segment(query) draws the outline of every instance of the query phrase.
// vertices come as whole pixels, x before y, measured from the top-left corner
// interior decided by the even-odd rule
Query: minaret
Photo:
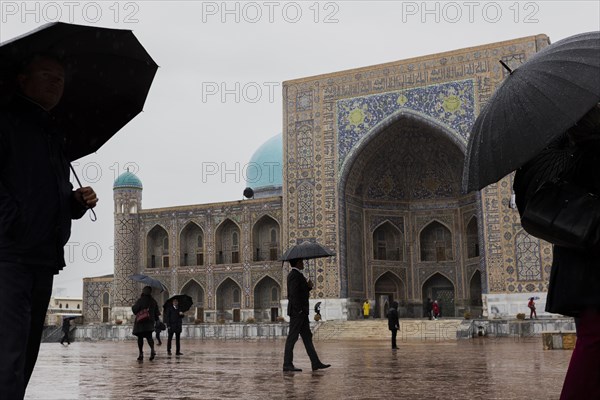
[[[128,277],[137,273],[140,263],[139,257],[140,247],[140,222],[138,213],[142,205],[142,193],[143,187],[141,182],[137,176],[128,170],[119,176],[115,181],[113,186],[114,200],[114,278],[111,302],[113,320],[119,319],[126,322],[132,315],[131,307],[139,296],[138,284]]]

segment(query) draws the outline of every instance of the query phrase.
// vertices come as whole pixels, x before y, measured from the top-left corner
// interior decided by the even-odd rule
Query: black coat
[[[69,177],[69,163],[64,154],[64,139],[50,114],[34,103],[21,96],[16,96],[11,103],[0,110],[0,261],[45,266],[57,271],[64,266],[64,246],[70,237],[71,229],[71,219],[79,219],[87,210],[75,200]]]
[[[140,311],[144,309],[149,309],[150,318],[140,322],[134,321],[133,332],[134,335],[143,334],[149,332],[153,332],[154,330],[155,321],[158,320],[160,314],[157,302],[154,299],[151,295],[142,294],[141,296],[132,307],[134,315]]]
[[[291,317],[304,316],[308,316],[309,312],[309,303],[310,291],[311,289],[306,279],[302,273],[296,269],[292,269],[287,278],[288,304],[287,311],[287,315]]]
[[[170,304],[164,310],[164,322],[167,326],[170,331],[175,332],[182,332],[182,325],[183,315],[180,314],[180,308],[176,309]]]
[[[433,302],[432,300],[428,300],[426,303],[426,307],[425,308],[426,312],[431,312],[433,309]]]
[[[63,318],[62,327],[62,331],[63,333],[68,334],[70,331],[70,322],[68,318]]]
[[[576,317],[585,309],[600,309],[600,257],[591,251],[576,250],[555,245],[553,249],[553,259],[546,304],[546,311]],[[593,193],[600,194],[600,148],[600,143],[588,143],[584,146],[576,147],[571,146],[566,136],[548,146],[543,153],[518,170],[515,176],[514,185],[518,209],[522,215],[528,200],[536,190],[547,178],[542,178],[544,165],[544,153],[567,150],[574,155],[565,159],[569,160],[562,169],[567,171],[562,177],[573,183],[586,188]]]
[[[389,330],[399,329],[399,317],[397,309],[391,307],[388,311],[388,326]]]

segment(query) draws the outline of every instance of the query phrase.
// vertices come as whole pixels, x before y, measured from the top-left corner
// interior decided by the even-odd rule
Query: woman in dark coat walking
[[[545,311],[575,317],[577,336],[577,341],[565,379],[560,399],[600,399],[600,318],[600,266],[598,245],[594,248],[582,250],[553,245],[553,259]],[[529,199],[544,182],[557,178],[562,178],[594,194],[600,194],[600,118],[600,102],[562,137],[551,144],[532,160],[517,171],[514,181],[517,207],[522,216]],[[548,159],[557,160],[552,167],[560,172],[554,172],[548,165]]]
[[[152,337],[155,322],[159,317],[159,311],[158,304],[151,295],[152,288],[149,285],[143,288],[141,296],[132,307],[133,313],[137,315],[137,313],[145,309],[149,309],[149,317],[142,321],[135,321],[133,328],[133,335],[137,336],[137,339],[139,351],[138,361],[143,361],[143,342],[145,337],[150,347],[151,351],[150,361],[152,361],[155,357],[154,342]]]

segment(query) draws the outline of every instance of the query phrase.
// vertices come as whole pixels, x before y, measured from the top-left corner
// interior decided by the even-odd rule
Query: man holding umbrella
[[[73,190],[69,177],[69,162],[95,152],[119,130],[141,111],[158,66],[151,58],[130,30],[84,26],[57,22],[45,25],[27,34],[3,43],[0,47],[0,92],[3,100],[10,100],[8,105],[0,108],[0,303],[4,307],[0,317],[0,326],[12,326],[0,332],[0,398],[19,399],[23,397],[36,361],[54,275],[65,266],[63,248],[70,236],[72,219],[81,218],[87,210],[95,207],[98,200],[93,190],[88,187]],[[68,70],[68,87],[65,91],[65,66]]]
[[[180,350],[180,337],[182,330],[182,321],[184,316],[184,312],[179,308],[179,303],[178,298],[173,298],[169,303],[165,305],[164,322],[167,324],[168,332],[167,351],[168,355],[171,355],[172,339],[175,334],[176,350],[176,355],[179,356],[183,355]]]
[[[63,248],[70,236],[72,219],[81,218],[88,208],[94,208],[98,200],[94,191],[88,187],[73,190],[69,177],[69,163],[63,152],[63,137],[50,112],[60,102],[64,88],[64,68],[56,58],[37,54],[24,62],[17,76],[17,93],[11,103],[0,111],[0,304],[4,304],[0,317],[0,326],[11,327],[0,332],[0,398],[22,399],[38,355],[44,321],[52,289],[53,276],[65,266]]]
[[[309,313],[309,292],[314,287],[310,280],[307,281],[302,272],[304,265],[302,259],[291,259],[289,261],[292,268],[287,278],[288,304],[287,314],[290,318],[288,336],[286,341],[283,367],[283,371],[298,372],[302,370],[295,367],[293,363],[293,348],[299,336],[301,336],[306,350],[311,362],[313,371],[330,367],[330,365],[322,363],[317,354],[312,341],[312,334],[308,317]]]
[[[70,317],[63,317],[63,320],[61,329],[63,333],[63,337],[61,339],[60,344],[63,345],[65,340],[67,343],[67,345],[70,345],[69,332],[70,334]]]

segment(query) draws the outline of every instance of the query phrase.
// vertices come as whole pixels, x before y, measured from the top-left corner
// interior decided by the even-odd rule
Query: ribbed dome
[[[113,189],[125,188],[129,188],[144,189],[141,181],[136,175],[128,171],[121,174],[115,181],[113,185]]]
[[[282,189],[282,173],[283,151],[282,135],[281,133],[268,140],[259,147],[252,156],[246,168],[246,186],[252,188],[256,193],[262,190],[277,189]]]

